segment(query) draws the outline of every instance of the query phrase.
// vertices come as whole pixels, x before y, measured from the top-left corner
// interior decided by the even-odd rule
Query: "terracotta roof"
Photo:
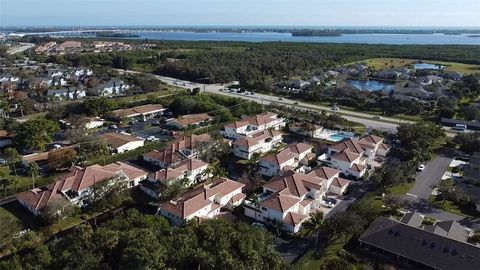
[[[322,179],[329,179],[336,175],[340,172],[339,170],[324,166],[320,166],[320,167],[315,168],[310,172],[308,174],[309,176],[313,176],[318,177]]]
[[[113,115],[120,118],[127,117],[131,117],[143,114],[147,114],[159,112],[164,110],[163,106],[160,104],[148,104],[144,105],[138,106],[132,108],[122,109],[117,110],[113,111]]]
[[[322,185],[323,180],[319,178],[301,173],[296,173],[292,171],[288,171],[282,175],[274,178],[270,181],[265,184],[264,183],[264,187],[279,193],[286,195],[290,195],[298,197],[301,197],[307,194],[309,189],[320,189]]]
[[[200,142],[207,142],[211,140],[211,136],[207,133],[205,134],[197,135],[193,134],[189,136],[176,136],[175,139],[170,145],[173,145],[176,149],[174,150],[181,150],[188,149],[192,150],[196,148]]]
[[[232,197],[230,200],[231,203],[236,203],[243,200],[246,196],[244,193],[239,193],[233,196]]]
[[[176,119],[175,122],[180,125],[182,126],[186,126],[198,124],[204,121],[209,121],[213,119],[212,117],[205,113],[200,113],[202,114],[194,114],[181,116],[181,117]]]
[[[363,171],[366,167],[366,166],[355,163],[354,162],[350,168],[350,170],[359,172]]]
[[[354,153],[349,150],[350,149],[345,149],[345,150],[338,153],[331,157],[333,159],[339,160],[351,163],[362,155],[355,153]]]
[[[283,223],[292,225],[296,225],[300,224],[307,219],[308,219],[308,216],[299,214],[300,213],[292,212],[288,212],[284,219],[283,218]]]
[[[281,134],[283,134],[281,132],[273,130],[264,130],[255,134],[251,137],[249,137],[238,139],[233,142],[233,145],[237,145],[242,146],[249,148],[254,146],[260,143],[264,143],[266,139],[271,138],[272,138]]]
[[[170,164],[174,163],[179,162],[184,158],[181,154],[176,151],[175,148],[170,147],[170,148],[159,150],[154,150],[143,154],[144,158],[147,157],[153,160],[159,161],[164,163],[166,164]]]
[[[81,42],[75,41],[66,41],[62,43],[61,42],[60,47],[65,48],[80,48],[81,46]]]
[[[257,126],[265,125],[270,123],[277,119],[277,114],[272,112],[266,112],[261,114],[249,117],[244,118],[244,119],[227,124],[226,127],[237,128],[243,127],[248,125]]]
[[[340,152],[346,150],[344,149],[349,149],[352,153],[361,154],[365,151],[365,148],[360,144],[359,144],[357,140],[349,139],[342,141],[329,147],[330,148]]]
[[[379,149],[385,150],[385,151],[390,149],[391,147],[392,146],[382,143],[379,145]]]
[[[175,170],[176,169],[180,171],[191,171],[204,167],[208,166],[208,163],[204,162],[201,160],[195,158],[191,158],[186,160],[185,160],[175,166]]]
[[[302,143],[298,143],[298,144],[289,145],[287,148],[281,151],[275,155],[268,155],[263,157],[258,160],[262,161],[267,162],[271,164],[275,164],[280,165],[293,158],[297,158],[298,160],[299,154],[299,153],[303,153],[307,151],[309,151],[314,147],[307,144]]]
[[[383,138],[378,136],[372,135],[368,135],[360,139],[360,141],[365,141],[370,143],[377,144],[383,141]]]
[[[310,144],[301,143],[297,143],[295,144],[289,145],[288,148],[293,152],[299,154],[304,153],[313,149],[313,146],[309,145]]]
[[[162,169],[153,173],[149,174],[149,179],[150,179],[161,182],[161,183],[166,184],[167,180],[175,180],[181,177],[183,177],[184,173],[182,171],[170,168],[166,168],[168,169]]]
[[[11,133],[6,130],[0,130],[0,138],[4,139],[7,138],[11,138],[14,136]]]
[[[220,178],[213,180],[211,185],[198,187],[181,195],[173,200],[161,204],[160,208],[183,219],[203,208],[209,205],[212,205],[216,203],[208,199],[214,196],[220,196],[222,197],[239,189],[244,187],[245,185],[235,181],[224,178]]]
[[[112,145],[117,148],[122,146],[130,142],[139,141],[144,141],[144,139],[130,135],[119,133],[111,132],[113,133],[106,133],[101,135],[101,137],[107,144]]]
[[[272,195],[261,202],[261,206],[271,209],[273,209],[281,212],[285,212],[296,204],[300,202],[300,199],[298,198],[287,196],[276,193],[272,194]]]
[[[63,197],[62,193],[71,190],[78,192],[110,178],[124,174],[129,179],[134,179],[147,174],[145,171],[121,162],[117,162],[105,166],[93,165],[85,168],[77,167],[72,167],[69,172],[56,178],[54,183],[52,183],[46,186],[17,194],[17,197],[22,200],[36,210],[40,210],[45,207],[48,203],[54,199]]]
[[[309,198],[305,198],[304,200],[299,203],[304,207],[305,207],[312,203],[314,200]]]
[[[350,181],[339,177],[337,177],[332,181],[332,185],[342,188],[343,187],[349,185]]]

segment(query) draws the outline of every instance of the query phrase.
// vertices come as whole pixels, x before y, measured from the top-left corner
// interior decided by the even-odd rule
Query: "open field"
[[[391,68],[404,67],[412,64],[416,61],[422,61],[427,63],[445,65],[447,71],[456,71],[465,74],[469,74],[473,73],[480,72],[480,65],[468,64],[458,63],[454,62],[450,62],[427,60],[417,59],[395,58],[372,58],[357,62],[364,62],[370,67],[378,70],[387,68]]]

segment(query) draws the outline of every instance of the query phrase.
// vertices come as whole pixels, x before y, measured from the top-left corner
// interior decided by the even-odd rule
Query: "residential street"
[[[442,152],[436,156],[429,162],[426,164],[426,168],[422,171],[417,173],[416,180],[414,185],[407,195],[416,198],[425,199],[429,198],[434,186],[440,182],[442,177],[447,170],[449,165],[453,158],[447,153]]]

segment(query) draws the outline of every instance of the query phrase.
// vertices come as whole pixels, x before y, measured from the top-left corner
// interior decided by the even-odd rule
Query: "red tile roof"
[[[322,179],[329,179],[337,175],[340,171],[336,169],[324,166],[320,166],[320,167],[315,168],[310,172],[308,174],[309,176],[313,176],[318,177]]]
[[[311,146],[307,144],[301,143],[297,143],[299,144],[295,144],[287,146],[287,148],[281,151],[275,155],[268,155],[263,157],[258,160],[262,161],[267,162],[271,164],[275,164],[280,165],[293,158],[297,158],[298,160],[300,153],[304,153],[313,149],[313,146]]]
[[[144,139],[130,135],[119,133],[111,132],[113,133],[106,133],[101,135],[101,138],[108,144],[113,146],[117,148],[122,146],[130,142],[139,141],[144,141]]]
[[[220,196],[222,197],[244,187],[245,185],[235,181],[224,178],[219,178],[212,181],[212,184],[208,186],[202,186],[189,191],[170,201],[161,204],[160,208],[183,219],[203,208],[215,203],[208,198],[215,196]]]
[[[283,223],[291,225],[296,225],[300,224],[304,221],[309,218],[308,216],[299,214],[300,213],[293,212],[289,212],[285,217],[283,220]]]
[[[125,175],[128,179],[134,179],[147,174],[145,171],[127,164],[121,162],[117,162],[105,166],[93,165],[85,168],[75,167],[71,168],[70,172],[56,178],[55,182],[41,188],[37,188],[17,194],[17,197],[36,210],[40,210],[46,206],[51,200],[63,197],[62,192],[67,192],[68,190],[72,190],[78,193],[83,190],[103,181],[107,179],[119,176],[121,174]]]
[[[286,195],[290,195],[298,197],[301,197],[307,194],[309,189],[320,189],[322,185],[323,180],[319,178],[301,173],[296,173],[292,171],[288,171],[282,175],[274,178],[270,181],[265,184],[264,183],[264,187],[279,193]]]
[[[343,178],[337,177],[332,181],[332,185],[336,186],[341,188],[347,185],[349,185],[350,181]]]
[[[237,145],[242,146],[249,148],[261,143],[265,142],[266,139],[271,138],[272,138],[281,134],[283,134],[281,132],[273,130],[264,130],[255,134],[251,137],[249,137],[238,139],[233,142],[233,145]]]
[[[205,113],[199,113],[201,114],[196,114],[186,115],[182,116],[175,120],[175,122],[182,126],[186,126],[198,124],[204,121],[209,121],[213,119],[212,117]]]
[[[362,155],[355,153],[354,153],[349,150],[350,149],[345,149],[345,150],[338,153],[331,157],[333,159],[339,160],[351,163]]]
[[[277,119],[277,114],[272,112],[266,112],[261,114],[254,116],[244,118],[244,119],[227,124],[226,127],[237,128],[243,127],[248,125],[257,126],[265,125],[270,123]]]
[[[300,202],[300,199],[298,198],[287,196],[281,195],[283,194],[274,193],[274,194],[267,198],[263,201],[261,202],[261,206],[271,209],[273,209],[281,212],[285,212],[296,204]]]
[[[350,168],[350,170],[359,172],[363,171],[366,167],[366,166],[355,163],[354,162]]]
[[[130,117],[131,117],[143,114],[148,114],[160,112],[164,110],[165,110],[161,104],[148,104],[144,105],[138,106],[132,108],[122,109],[117,110],[113,111],[113,115],[119,118]]]

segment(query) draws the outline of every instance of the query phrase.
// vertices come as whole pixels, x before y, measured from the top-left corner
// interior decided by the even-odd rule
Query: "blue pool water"
[[[395,84],[391,82],[376,80],[360,80],[350,79],[346,81],[346,85],[352,86],[357,89],[364,91],[379,91],[383,90],[388,92],[395,89]]]
[[[445,66],[436,64],[424,63],[418,63],[413,65],[415,69],[419,70],[428,69],[439,70],[445,68]]]
[[[342,134],[332,134],[334,135],[330,135],[327,139],[328,141],[337,142],[342,141],[340,140],[351,138],[350,136]]]

